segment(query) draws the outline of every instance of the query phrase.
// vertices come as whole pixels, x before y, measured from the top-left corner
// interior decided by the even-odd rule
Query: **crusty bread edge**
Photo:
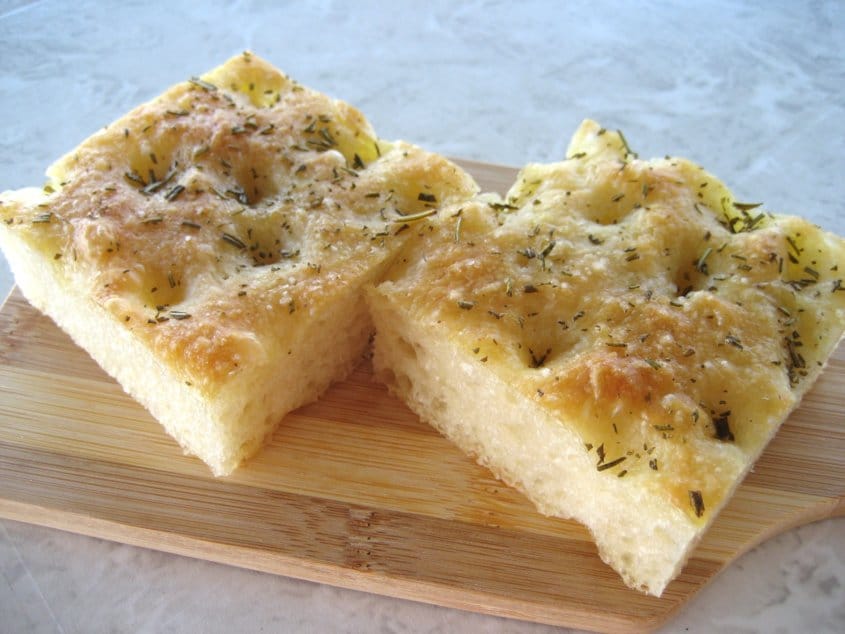
[[[707,527],[676,508],[669,508],[621,479],[602,477],[579,436],[528,400],[445,337],[432,336],[432,325],[416,321],[391,293],[392,283],[386,282],[376,288],[368,288],[368,301],[376,330],[373,364],[377,377],[386,382],[393,393],[405,401],[414,412],[497,476],[526,495],[543,514],[579,521],[591,531],[602,559],[618,572],[629,586],[659,597],[680,570]],[[523,479],[526,473],[532,474],[530,482]]]
[[[68,282],[60,279],[54,267],[24,241],[3,228],[0,231],[0,243],[15,278],[16,284],[30,304],[49,317],[98,363],[106,372],[116,378],[125,390],[161,420],[172,419],[174,404],[193,410],[195,423],[203,426],[203,433],[213,434],[205,404],[175,376],[171,370],[156,361],[150,351],[134,338],[126,328],[119,327],[103,310],[83,293],[73,291]],[[144,377],[158,377],[159,397],[152,402],[141,390],[135,388],[143,382]],[[167,424],[168,431],[183,445],[184,440],[179,438],[179,428]]]
[[[349,374],[366,350],[372,328],[361,288],[353,288],[335,298],[321,319],[308,321],[291,340],[290,350],[276,367],[247,368],[214,394],[204,394],[174,368],[161,362],[150,348],[87,295],[85,288],[62,276],[50,261],[5,227],[0,227],[0,244],[22,293],[34,307],[49,317],[83,349],[164,427],[187,454],[195,455],[208,465],[215,477],[229,475],[245,460],[258,451],[285,415],[294,409],[317,399],[332,382]],[[331,334],[326,332],[327,324],[331,324]]]

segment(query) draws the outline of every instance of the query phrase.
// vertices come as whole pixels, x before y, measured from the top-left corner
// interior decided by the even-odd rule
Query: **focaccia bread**
[[[287,412],[318,397],[331,381],[344,376],[358,360],[372,334],[361,285],[374,280],[412,235],[404,220],[437,205],[467,198],[478,189],[469,176],[447,160],[406,143],[379,140],[361,113],[351,106],[299,85],[258,57],[245,52],[205,75],[179,84],[92,136],[50,168],[46,187],[0,193],[0,242],[22,291],[32,304],[50,316],[157,418],[184,449],[204,460],[216,475],[227,474],[258,448]]]
[[[376,326],[374,366],[379,374],[417,413],[505,481],[523,491],[543,513],[578,520],[591,530],[601,555],[631,587],[659,596],[778,428],[817,377],[845,330],[845,241],[798,218],[769,214],[756,205],[739,203],[718,179],[684,159],[638,160],[621,135],[588,121],[576,132],[565,162],[525,167],[504,200],[488,196],[440,210],[437,223],[422,220],[414,226],[422,240],[402,256],[368,297]]]

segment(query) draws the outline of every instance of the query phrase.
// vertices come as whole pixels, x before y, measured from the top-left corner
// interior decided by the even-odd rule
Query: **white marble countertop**
[[[693,159],[727,180],[741,199],[763,200],[771,210],[802,214],[828,229],[845,235],[845,153],[843,149],[845,122],[845,5],[838,1],[806,3],[670,2],[430,2],[426,3],[316,2],[299,3],[225,2],[31,2],[0,0],[0,190],[42,183],[45,167],[96,129],[175,82],[208,69],[248,47],[303,83],[351,102],[366,113],[382,137],[406,139],[448,155],[514,165],[562,158],[570,134],[585,116],[622,130],[641,156],[683,155]],[[542,632],[551,628],[355,592],[203,562],[0,519],[0,630],[12,632],[200,631],[357,632]],[[845,632],[845,518],[791,530],[756,548],[725,571],[664,629],[668,632]],[[4,260],[0,264],[0,291],[4,296],[13,284]]]

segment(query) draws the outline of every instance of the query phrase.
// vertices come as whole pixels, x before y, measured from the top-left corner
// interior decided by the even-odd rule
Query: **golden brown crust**
[[[2,217],[10,230],[43,254],[58,275],[86,293],[153,349],[164,364],[179,368],[184,380],[211,392],[246,365],[260,364],[274,354],[279,332],[296,328],[297,321],[319,312],[321,304],[338,289],[362,284],[405,240],[400,216],[474,194],[475,186],[466,174],[444,159],[407,144],[380,141],[357,109],[297,84],[259,58],[246,52],[199,79],[182,82],[88,139],[49,169],[50,180],[43,193],[4,193]]]
[[[380,141],[360,112],[351,106],[301,86],[247,52],[198,79],[181,83],[94,135],[50,168],[47,187],[0,194],[0,240],[25,297],[59,324],[160,421],[185,450],[202,458],[216,475],[226,475],[252,454],[288,412],[310,401],[352,369],[368,343],[372,331],[361,288],[378,277],[412,235],[406,221],[416,213],[472,196],[478,189],[470,177],[446,159],[406,143]]]
[[[777,216],[735,201],[722,183],[685,159],[637,160],[621,136],[587,121],[576,134],[567,162],[526,167],[504,201],[482,199],[441,211],[442,224],[419,228],[426,240],[390,272],[390,281],[379,289],[413,318],[430,326],[436,337],[446,337],[522,394],[580,434],[597,470],[627,487],[649,490],[702,526],[709,521],[820,371],[845,329],[845,242],[797,218]]]

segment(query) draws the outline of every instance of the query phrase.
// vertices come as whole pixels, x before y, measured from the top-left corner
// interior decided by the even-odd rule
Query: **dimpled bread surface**
[[[477,192],[473,179],[447,160],[407,143],[380,141],[362,114],[352,106],[301,86],[255,55],[245,52],[205,75],[178,84],[97,133],[49,168],[47,185],[0,194],[0,242],[26,299],[54,320],[161,423],[186,451],[201,458],[217,476],[228,474],[260,447],[287,412],[318,397],[332,381],[343,377],[357,363],[372,333],[361,286],[376,279],[412,236],[403,220],[439,204],[462,200]]]
[[[718,179],[685,159],[639,160],[621,135],[588,120],[577,130],[563,163],[526,166],[504,199],[488,195],[441,209],[437,220],[422,219],[414,226],[421,239],[397,259],[383,282],[368,292],[376,327],[374,364],[377,372],[414,411],[507,482],[524,492],[543,513],[581,521],[592,531],[602,557],[633,587],[658,596],[679,571],[696,543],[782,423],[816,379],[845,330],[845,241],[799,218],[770,214],[757,205],[738,202]]]

